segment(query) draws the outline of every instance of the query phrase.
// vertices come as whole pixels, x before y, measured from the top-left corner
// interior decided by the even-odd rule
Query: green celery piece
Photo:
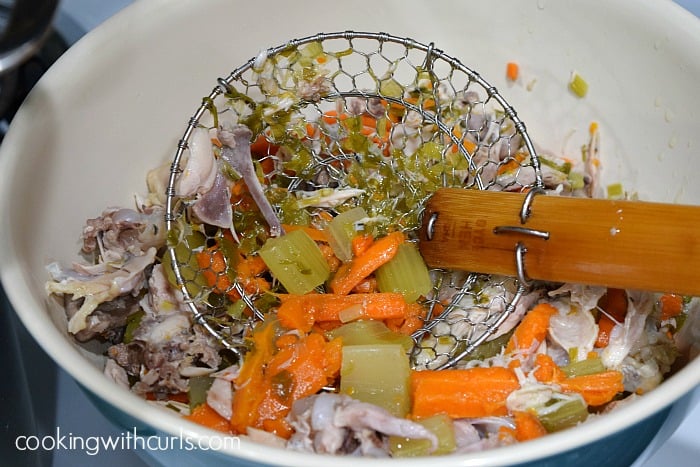
[[[122,341],[126,344],[130,343],[133,339],[133,334],[138,328],[145,313],[143,309],[139,309],[139,310],[132,314],[128,316]]]
[[[456,445],[453,421],[450,417],[445,414],[439,414],[427,418],[416,420],[438,437],[438,445],[435,451],[430,452],[432,446],[430,440],[426,439],[412,439],[395,436],[390,436],[389,441],[390,450],[393,456],[398,457],[415,457],[431,455],[443,455],[452,453],[455,449]]]
[[[408,355],[401,344],[372,344],[370,345],[344,345],[342,351],[342,362],[340,374],[340,392],[361,401],[374,404],[385,409],[395,416],[404,418],[410,410],[410,367]]]
[[[582,174],[578,172],[570,172],[568,175],[568,179],[571,185],[572,190],[580,189],[584,187],[585,185],[584,178],[583,174]]]
[[[246,307],[246,303],[241,299],[237,300],[226,308],[226,313],[233,318],[238,319],[242,316],[244,311]]]
[[[361,345],[384,344],[398,344],[402,346],[405,352],[409,352],[413,346],[413,340],[409,336],[391,331],[382,321],[368,320],[359,320],[353,322],[347,323],[329,332],[328,335],[330,340],[340,337],[344,345]]]
[[[575,426],[579,423],[585,421],[589,414],[585,403],[579,399],[573,399],[563,404],[556,411],[545,414],[538,414],[538,418],[547,431],[551,433]]]
[[[567,375],[569,377],[583,376],[600,373],[606,370],[600,358],[587,358],[587,359],[572,362],[561,368]]]
[[[381,292],[394,292],[401,293],[408,303],[413,303],[419,298],[429,293],[432,288],[432,283],[428,269],[415,244],[407,243],[400,246],[395,256],[388,262],[377,270],[375,275],[378,287]]]
[[[322,45],[320,41],[315,41],[307,44],[303,47],[299,48],[300,53],[304,56],[312,58],[316,58],[324,53]]]
[[[258,253],[268,267],[273,276],[278,279],[287,291],[292,294],[304,295],[326,281],[330,274],[330,268],[317,244],[302,230],[295,230],[280,237],[269,238]]]
[[[573,74],[569,83],[569,88],[577,97],[581,98],[585,97],[588,91],[588,83],[577,73],[573,73]]]
[[[206,402],[207,393],[214,380],[211,376],[195,376],[188,379],[188,398],[190,410]]]
[[[356,223],[362,219],[368,217],[367,212],[361,207],[355,207],[336,216],[329,224],[327,228],[329,236],[329,243],[335,254],[341,261],[349,261],[352,257],[352,240],[358,233],[356,227]]]
[[[170,231],[168,237],[168,245],[174,245],[175,255],[180,272],[186,288],[191,297],[197,296],[200,291],[207,286],[206,281],[200,273],[200,269],[197,261],[195,252],[200,251],[204,248],[205,238],[201,232],[193,231],[186,235],[178,243],[176,231]],[[162,259],[162,262],[165,274],[170,284],[175,287],[179,287],[175,275],[170,253],[167,250]],[[184,228],[189,230],[189,226]]]
[[[504,347],[506,347],[514,331],[514,330],[509,332],[489,341],[484,342],[478,346],[470,353],[465,358],[468,360],[484,360],[494,356],[502,352]],[[466,349],[466,345],[460,341],[458,344],[457,349],[455,353],[458,354]]]
[[[621,183],[615,183],[607,185],[607,197],[610,199],[620,199],[624,197],[624,191],[623,187]]]
[[[402,97],[404,91],[404,87],[393,78],[386,78],[388,79],[381,80],[379,84],[379,90],[382,95],[389,97],[399,98]]]

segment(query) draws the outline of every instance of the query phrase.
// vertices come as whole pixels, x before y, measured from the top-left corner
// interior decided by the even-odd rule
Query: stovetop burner
[[[53,25],[58,5],[58,0],[0,0],[0,142],[11,120],[30,91],[44,73],[69,46],[56,31]]]
[[[0,143],[3,138],[13,117],[28,94],[41,77],[56,60],[68,49],[69,45],[57,31],[51,30],[38,51],[17,67],[0,74]]]

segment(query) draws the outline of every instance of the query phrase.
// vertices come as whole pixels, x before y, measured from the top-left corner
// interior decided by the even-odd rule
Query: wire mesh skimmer
[[[195,320],[231,350],[243,353],[245,332],[277,304],[273,292],[282,288],[278,282],[256,275],[254,257],[266,238],[280,230],[264,212],[252,186],[258,184],[280,224],[323,226],[336,215],[361,206],[368,215],[354,226],[376,236],[398,229],[415,242],[424,204],[437,187],[447,186],[467,189],[519,191],[542,187],[539,162],[525,127],[507,101],[478,73],[432,45],[383,33],[340,32],[315,34],[262,51],[218,82],[190,119],[173,161],[167,195],[168,261]],[[456,365],[482,343],[497,336],[499,326],[518,305],[526,289],[519,279],[443,270],[431,270],[432,290],[418,299],[426,314],[422,327],[413,331],[412,365],[417,368],[438,368]],[[236,167],[225,157],[220,128],[247,127],[251,151],[247,167]],[[193,187],[192,179],[203,145],[218,168],[216,180],[206,193]],[[218,198],[220,212],[210,212],[215,204]],[[224,195],[217,194],[216,184],[222,185]],[[327,292],[322,284],[315,292]]]

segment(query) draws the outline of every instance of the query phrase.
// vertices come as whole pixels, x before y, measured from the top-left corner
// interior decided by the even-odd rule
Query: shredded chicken
[[[209,190],[197,198],[193,204],[192,209],[193,212],[201,222],[223,228],[231,228],[233,220],[233,212],[230,200],[231,196],[230,183],[220,169],[216,174],[213,182]],[[220,166],[220,163],[214,166]]]
[[[75,334],[87,327],[87,317],[101,304],[115,299],[120,296],[128,294],[139,294],[146,284],[145,269],[154,263],[156,255],[156,249],[151,246],[145,254],[138,256],[133,256],[122,265],[112,271],[104,274],[92,276],[80,275],[64,269],[55,263],[47,267],[53,279],[46,284],[46,289],[49,294],[64,294],[71,295],[73,300],[84,299],[82,304],[75,314],[69,318],[68,329],[70,333]]]
[[[150,248],[157,248],[163,245],[165,241],[164,211],[161,206],[146,207],[142,212],[126,208],[111,208],[104,211],[100,217],[87,220],[83,233],[83,252],[99,254],[100,263],[116,263],[124,261],[131,255],[141,255]]]
[[[428,439],[432,444],[434,450],[437,446],[437,437],[423,426],[407,419],[396,417],[380,407],[353,399],[346,395],[323,393],[300,400],[293,405],[289,420],[295,431],[288,443],[288,447],[296,450],[332,454],[358,454],[378,456],[388,456],[388,449],[382,437],[393,435],[409,438]]]
[[[182,174],[178,179],[178,194],[182,196],[191,196],[208,192],[212,187],[215,178],[218,172],[216,160],[212,147],[208,131],[199,127],[194,129],[188,144],[189,150],[189,157],[183,170]]]
[[[270,236],[279,236],[283,232],[281,224],[272,206],[265,196],[264,191],[255,171],[250,150],[250,142],[253,134],[248,127],[239,124],[229,128],[219,128],[218,137],[223,145],[221,158],[232,166],[244,180],[253,199],[260,210],[270,229]]]

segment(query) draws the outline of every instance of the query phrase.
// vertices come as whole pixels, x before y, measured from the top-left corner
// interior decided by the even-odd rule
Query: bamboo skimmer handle
[[[525,281],[532,279],[676,293],[686,295],[700,295],[700,207],[647,202],[550,196],[533,191],[528,194],[454,188],[444,188],[435,192],[426,204],[420,234],[420,251],[430,267],[464,270],[483,273],[518,276]]]

